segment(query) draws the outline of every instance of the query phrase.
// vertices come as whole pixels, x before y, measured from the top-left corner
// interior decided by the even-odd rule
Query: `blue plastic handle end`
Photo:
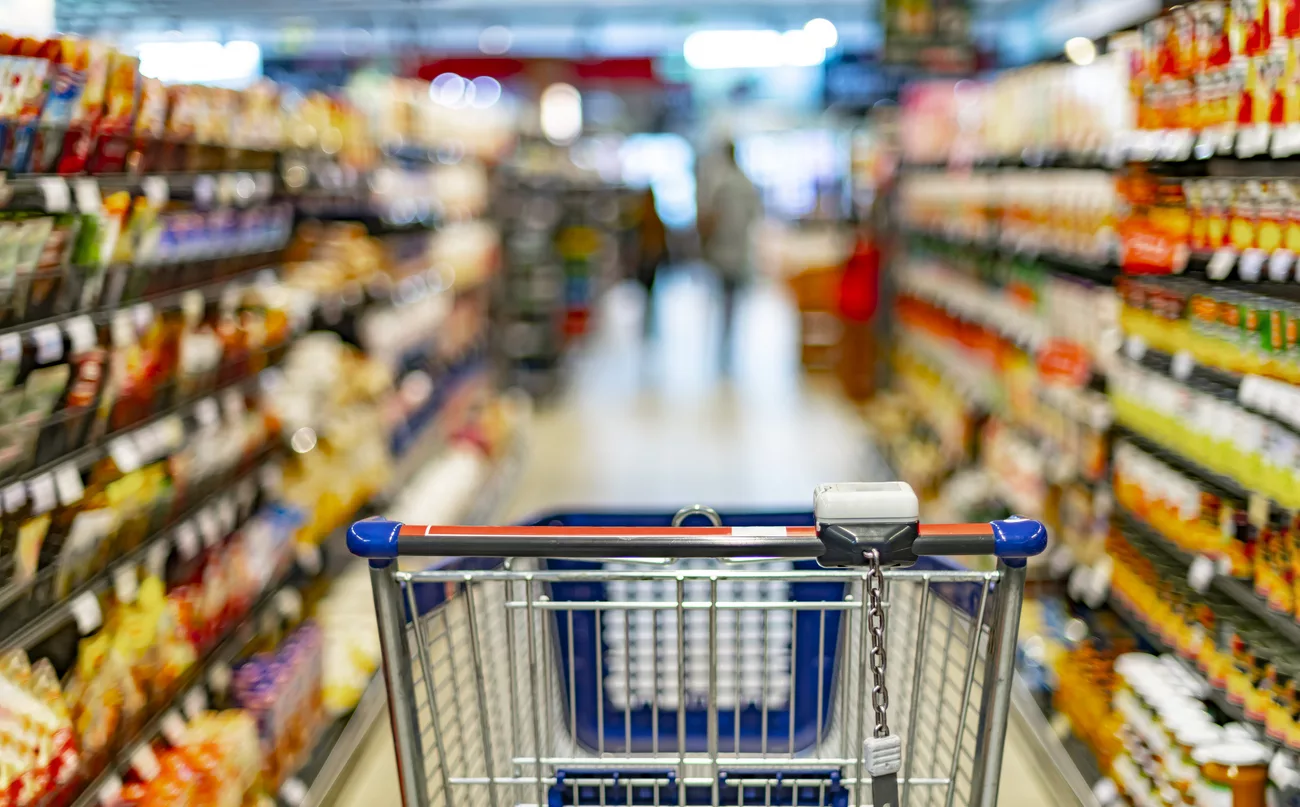
[[[1008,519],[992,521],[991,525],[994,533],[994,554],[1010,566],[1024,566],[1027,558],[1041,553],[1047,548],[1048,536],[1045,526],[1039,521],[1014,516]]]
[[[398,537],[402,524],[375,516],[354,523],[349,529],[347,537],[348,548],[356,556],[370,560],[372,564],[382,566],[398,556]]]

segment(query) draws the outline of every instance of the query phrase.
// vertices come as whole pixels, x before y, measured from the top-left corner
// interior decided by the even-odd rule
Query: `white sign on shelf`
[[[1208,557],[1204,555],[1199,555],[1189,564],[1187,579],[1189,586],[1199,593],[1204,594],[1208,591],[1215,576],[1216,570],[1215,563]]]
[[[199,530],[205,547],[210,548],[217,544],[223,536],[215,510],[211,505],[199,511],[197,518]]]
[[[43,196],[45,211],[51,213],[64,213],[69,211],[71,204],[71,195],[69,186],[65,178],[60,176],[43,176],[38,178],[38,185]]]
[[[58,498],[61,504],[66,507],[81,501],[85,492],[80,470],[76,462],[68,462],[58,467],[54,473],[54,480]]]
[[[64,345],[62,333],[57,325],[50,324],[37,327],[31,331],[32,340],[36,348],[36,360],[38,364],[44,365],[53,363],[62,358]]]
[[[148,202],[155,207],[163,207],[169,200],[169,186],[165,177],[158,175],[152,175],[142,178],[141,187]]]
[[[207,709],[208,705],[207,693],[201,685],[196,685],[189,690],[185,695],[182,702],[182,709],[189,719],[192,720]]]
[[[98,629],[102,624],[102,612],[98,598],[94,591],[87,591],[73,600],[69,605],[75,623],[80,634],[84,636],[89,634]]]
[[[146,557],[146,570],[148,574],[161,578],[165,576],[167,560],[170,554],[170,541],[164,536],[155,540],[149,548]]]
[[[1213,253],[1207,265],[1206,271],[1208,276],[1211,280],[1220,281],[1226,279],[1231,273],[1237,261],[1237,254],[1234,249],[1227,247],[1221,247]]]
[[[134,563],[125,563],[115,567],[113,574],[114,590],[117,601],[121,603],[130,604],[135,602],[137,598],[139,585],[138,570]]]
[[[151,781],[160,774],[160,764],[150,744],[146,741],[139,746],[131,756],[131,766],[140,778],[147,782]]]
[[[97,181],[90,177],[80,177],[73,180],[73,190],[78,212],[84,215],[97,215],[101,212],[103,205],[99,186]]]
[[[1287,249],[1279,248],[1270,253],[1268,265],[1268,279],[1274,282],[1286,282],[1289,278],[1295,259],[1294,253]]]
[[[1261,280],[1265,263],[1268,258],[1268,253],[1261,249],[1251,248],[1243,251],[1240,256],[1238,263],[1238,269],[1242,280],[1253,283]]]
[[[283,783],[280,792],[280,799],[290,807],[299,807],[305,799],[307,795],[307,788],[299,778],[295,777],[291,777]]]
[[[115,773],[110,772],[96,794],[98,802],[103,807],[114,807],[119,803],[123,786],[121,778]]]
[[[197,556],[200,550],[200,539],[198,530],[193,521],[187,520],[177,526],[174,534],[178,551],[182,560],[187,561]]]
[[[230,666],[222,661],[214,662],[208,673],[208,682],[212,691],[218,695],[224,695],[229,689],[232,679],[232,672]]]
[[[93,349],[97,343],[97,334],[94,325],[89,316],[81,315],[72,318],[65,324],[65,328],[73,354],[79,354]]]
[[[173,746],[180,746],[184,741],[187,726],[184,719],[176,709],[170,709],[163,717],[161,721],[161,732],[166,740]]]
[[[1189,352],[1185,351],[1179,351],[1171,358],[1171,373],[1178,381],[1186,381],[1190,376],[1195,365],[1194,359]]]

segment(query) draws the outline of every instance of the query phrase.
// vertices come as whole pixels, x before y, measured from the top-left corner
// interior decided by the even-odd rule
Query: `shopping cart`
[[[996,805],[1026,558],[1045,549],[1047,533],[1039,522],[1020,519],[969,525],[919,525],[915,494],[903,483],[827,485],[816,490],[814,513],[722,516],[700,505],[669,515],[555,515],[527,527],[421,527],[374,519],[356,523],[348,546],[370,562],[402,796],[405,805],[747,805]],[[945,555],[994,555],[997,569],[977,572],[948,562]],[[405,571],[399,555],[443,558],[430,569]],[[907,705],[890,711],[891,693]]]

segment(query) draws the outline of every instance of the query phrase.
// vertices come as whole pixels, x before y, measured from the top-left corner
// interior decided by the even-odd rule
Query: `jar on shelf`
[[[1253,741],[1236,741],[1195,748],[1191,756],[1200,767],[1200,776],[1196,786],[1197,804],[1203,807],[1266,807],[1266,793],[1268,782],[1268,767],[1273,754],[1269,747]]]

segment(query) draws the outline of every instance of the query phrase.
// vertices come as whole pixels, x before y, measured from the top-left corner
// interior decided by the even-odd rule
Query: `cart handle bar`
[[[380,567],[398,556],[607,558],[722,558],[769,557],[810,559],[824,558],[823,565],[853,565],[844,560],[840,525],[797,527],[556,527],[415,526],[372,517],[353,524],[347,536],[350,551]],[[1013,565],[1023,565],[1026,558],[1041,553],[1047,545],[1047,530],[1036,520],[1014,518],[987,523],[939,525],[904,522],[892,525],[895,535],[910,533],[910,555],[994,555]]]

